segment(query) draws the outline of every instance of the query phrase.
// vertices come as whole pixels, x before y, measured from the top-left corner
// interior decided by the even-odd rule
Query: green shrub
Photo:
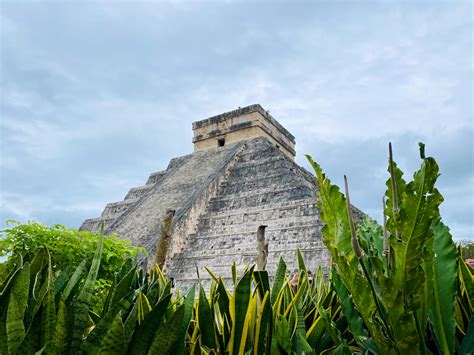
[[[30,222],[26,224],[18,224],[13,227],[1,231],[0,244],[0,257],[7,258],[0,270],[0,282],[4,277],[18,262],[19,256],[34,255],[41,248],[46,247],[50,253],[53,272],[66,269],[67,267],[76,268],[84,259],[89,266],[99,241],[99,236],[88,231],[80,231],[57,224],[51,227],[38,223]],[[98,278],[104,282],[113,280],[114,275],[121,267],[125,259],[137,257],[137,253],[143,252],[142,248],[133,247],[130,242],[113,236],[108,236],[104,241],[103,250]]]

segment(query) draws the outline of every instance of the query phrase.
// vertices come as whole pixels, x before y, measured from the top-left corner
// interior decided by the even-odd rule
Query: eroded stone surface
[[[167,275],[174,278],[179,287],[187,288],[197,281],[196,266],[199,270],[201,281],[206,285],[212,279],[204,268],[208,267],[228,282],[231,278],[231,266],[234,262],[240,270],[257,262],[257,231],[260,226],[265,226],[265,242],[268,246],[266,268],[273,277],[279,257],[283,257],[290,271],[297,268],[296,249],[300,249],[310,269],[321,266],[327,271],[329,264],[329,255],[323,244],[321,232],[322,224],[317,206],[317,187],[313,176],[293,162],[294,137],[257,104],[248,107],[193,123],[195,150],[193,154],[173,159],[166,170],[152,173],[143,186],[130,189],[123,201],[108,204],[99,218],[86,220],[80,228],[97,232],[100,224],[104,223],[106,233],[114,232],[137,245],[147,248],[150,253],[149,260],[153,260],[163,218],[168,210],[175,210],[164,268]],[[224,139],[224,146],[219,146],[218,139]],[[263,124],[267,125],[265,131],[260,129]],[[226,134],[233,134],[230,140]]]

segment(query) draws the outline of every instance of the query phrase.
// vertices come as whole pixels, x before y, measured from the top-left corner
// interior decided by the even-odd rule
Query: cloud
[[[303,154],[311,153],[339,184],[343,173],[349,174],[354,203],[377,217],[386,171],[386,148],[388,140],[393,142],[401,167],[411,173],[418,163],[417,141],[424,141],[441,166],[440,189],[446,198],[441,211],[457,236],[474,237],[472,191],[473,168],[472,45],[472,3],[310,3],[298,4],[225,2],[218,4],[184,2],[94,3],[55,2],[37,3],[2,2],[0,16],[1,67],[0,124],[0,162],[1,218],[35,219],[78,227],[84,218],[98,216],[107,202],[122,199],[129,188],[144,184],[149,173],[165,168],[171,158],[192,152],[191,122],[253,103],[260,103],[297,137],[297,162],[305,164]]]

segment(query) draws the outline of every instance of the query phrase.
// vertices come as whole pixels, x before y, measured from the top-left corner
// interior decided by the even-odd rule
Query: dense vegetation
[[[439,169],[433,158],[426,158],[421,146],[422,165],[410,182],[406,182],[390,155],[387,188],[384,204],[385,223],[382,227],[367,218],[357,229],[352,220],[347,182],[345,195],[327,179],[320,167],[309,158],[315,170],[319,186],[319,206],[324,223],[323,239],[332,257],[333,266],[327,278],[319,268],[313,280],[309,278],[303,258],[298,251],[299,283],[294,288],[288,279],[285,261],[281,260],[271,286],[267,272],[250,267],[238,278],[235,265],[232,269],[232,285],[227,285],[209,269],[213,281],[207,293],[199,283],[185,294],[171,292],[171,285],[157,266],[145,272],[138,267],[138,261],[128,256],[122,265],[113,272],[112,284],[104,295],[99,307],[94,299],[97,295],[96,283],[104,258],[104,249],[110,238],[101,235],[89,268],[84,260],[71,268],[54,260],[60,252],[41,242],[31,249],[18,248],[10,250],[13,263],[0,285],[0,353],[6,354],[42,352],[48,354],[64,353],[201,354],[221,353],[238,354],[368,353],[387,354],[471,353],[474,349],[474,278],[453,242],[448,228],[442,223],[438,207],[443,198],[435,187]]]
[[[474,242],[466,240],[461,242],[462,257],[465,259],[474,259]]]
[[[87,268],[89,267],[100,239],[98,235],[85,231],[80,231],[57,224],[51,227],[32,222],[25,224],[20,224],[14,221],[9,221],[9,224],[15,223],[13,227],[3,230],[0,240],[0,257],[10,256],[5,263],[0,264],[0,280],[18,265],[18,256],[33,256],[40,248],[47,248],[51,255],[52,271],[63,270],[69,267],[73,269],[77,267],[85,260]],[[132,247],[129,241],[112,236],[108,236],[104,241],[98,279],[106,283],[114,280],[114,275],[122,266],[126,259],[138,257],[145,251],[141,248]]]

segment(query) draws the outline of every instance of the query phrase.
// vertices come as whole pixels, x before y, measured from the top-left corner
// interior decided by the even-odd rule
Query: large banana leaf
[[[335,292],[336,292],[342,306],[344,315],[347,320],[349,328],[356,341],[360,342],[360,341],[365,339],[369,335],[366,329],[363,321],[359,313],[355,308],[351,300],[351,296],[342,281],[336,269],[334,267],[331,273],[331,280],[333,284]]]
[[[457,261],[458,257],[456,247],[452,240],[449,230],[438,218],[433,224],[432,228],[434,235],[434,250],[435,256],[433,266],[433,294],[432,301],[430,305],[430,317],[436,339],[442,353],[449,354],[454,353],[456,320],[455,319],[455,305],[457,289]]]
[[[379,322],[383,315],[376,316],[378,300],[374,294],[367,278],[363,274],[360,269],[360,265],[352,247],[346,201],[339,188],[331,183],[317,163],[316,163],[308,156],[306,156],[316,172],[319,189],[319,199],[318,203],[321,213],[321,218],[325,223],[322,230],[324,243],[333,257],[333,260],[337,265],[341,279],[348,290],[352,294],[352,299],[366,326],[374,340],[378,344],[379,348],[388,349],[392,348],[385,334],[387,331],[387,326]]]

